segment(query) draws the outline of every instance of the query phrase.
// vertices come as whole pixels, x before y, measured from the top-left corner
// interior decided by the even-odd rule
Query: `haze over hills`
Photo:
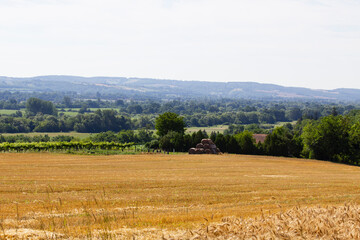
[[[253,82],[212,82],[194,81],[164,80],[145,78],[105,77],[94,77],[64,76],[52,75],[54,76],[43,76],[24,78],[4,77],[0,77],[0,91],[40,92],[75,92],[79,94],[95,93],[99,93],[103,95],[110,94],[117,94],[124,97],[161,98],[166,98],[170,99],[177,98],[200,98],[204,97],[223,98],[267,99],[312,100],[354,101],[360,101],[360,89],[346,89],[344,88],[332,90],[316,90],[307,88],[293,87],[287,87],[271,84],[265,84]]]

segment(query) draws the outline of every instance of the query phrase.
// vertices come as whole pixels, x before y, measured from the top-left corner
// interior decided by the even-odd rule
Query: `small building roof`
[[[256,143],[256,144],[260,142],[263,143],[264,143],[265,140],[268,135],[269,134],[253,134],[253,138],[255,139]]]

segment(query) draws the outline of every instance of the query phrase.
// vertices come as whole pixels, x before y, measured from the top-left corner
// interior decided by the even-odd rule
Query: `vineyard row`
[[[130,147],[134,145],[134,143],[126,143],[104,142],[43,142],[21,143],[10,143],[4,142],[6,143],[0,143],[0,151],[3,152],[14,151],[18,152],[23,151],[46,151],[67,150],[121,150]]]

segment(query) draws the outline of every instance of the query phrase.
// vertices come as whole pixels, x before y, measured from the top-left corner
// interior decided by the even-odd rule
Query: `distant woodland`
[[[310,119],[315,120],[331,114],[335,111],[338,115],[346,115],[360,106],[353,103],[331,103],[316,101],[277,101],[255,100],[224,99],[214,100],[173,100],[155,101],[151,100],[143,101],[120,99],[113,101],[97,99],[93,100],[75,100],[68,96],[64,96],[61,100],[55,101],[44,100],[39,98],[31,97],[23,101],[13,98],[0,100],[0,109],[7,110],[13,110],[12,113],[0,110],[0,133],[54,132],[66,132],[73,131],[80,132],[97,133],[107,131],[113,131],[145,129],[154,129],[156,116],[166,112],[173,112],[182,116],[187,127],[207,127],[217,125],[231,125],[229,130],[231,134],[236,129],[243,129],[258,133],[268,133],[273,124]]]
[[[113,93],[105,94],[99,92],[93,93],[39,91],[1,91],[0,99],[0,150],[27,151],[31,149],[55,150],[64,146],[70,149],[79,145],[83,151],[89,146],[110,150],[115,146],[128,146],[139,145],[147,149],[160,149],[167,152],[186,152],[204,138],[211,138],[222,152],[238,154],[252,154],[312,158],[354,164],[359,164],[360,156],[360,101],[345,101],[326,99],[292,98],[269,98],[209,97],[168,97],[158,98],[117,95]],[[61,135],[66,132],[93,133],[88,137],[82,140],[70,135]],[[201,130],[218,125],[226,126],[226,130],[222,132]],[[256,142],[252,134],[266,134],[265,142]],[[19,143],[41,143],[41,147],[34,145],[15,145]],[[186,128],[198,128],[195,132],[187,133]],[[45,133],[59,133],[51,138]],[[40,134],[33,136],[26,134],[35,132]],[[79,150],[79,146],[72,149]]]

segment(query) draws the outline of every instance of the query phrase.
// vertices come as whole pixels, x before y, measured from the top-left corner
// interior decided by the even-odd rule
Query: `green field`
[[[274,124],[260,124],[260,126],[267,128],[272,128],[284,126],[284,125],[289,123],[293,125],[295,125],[297,121],[293,121],[291,122],[277,122]]]
[[[228,125],[215,125],[217,126],[205,127],[190,127],[186,129],[186,133],[191,133],[196,132],[200,130],[204,130],[208,133],[214,132],[218,132],[223,133],[227,128],[228,130]]]
[[[0,114],[3,115],[10,115],[15,113],[20,110],[14,110],[4,109],[0,109]],[[20,111],[24,114],[25,113],[25,109],[21,109]]]
[[[211,132],[215,132],[224,133],[224,131],[228,129],[229,126],[227,125],[215,125],[217,126],[205,127],[188,127],[186,131],[186,133],[192,134],[190,133],[196,132],[200,130],[205,130],[209,135]],[[297,122],[295,121],[291,122],[278,122],[274,124],[260,124],[260,127],[264,127],[265,129],[269,129],[277,127],[280,127],[288,123],[290,123],[293,125]],[[249,125],[251,124],[244,124],[244,126]]]
[[[59,113],[63,113],[64,115],[71,116],[72,117],[77,115],[79,113],[77,112],[65,112],[59,111]]]

